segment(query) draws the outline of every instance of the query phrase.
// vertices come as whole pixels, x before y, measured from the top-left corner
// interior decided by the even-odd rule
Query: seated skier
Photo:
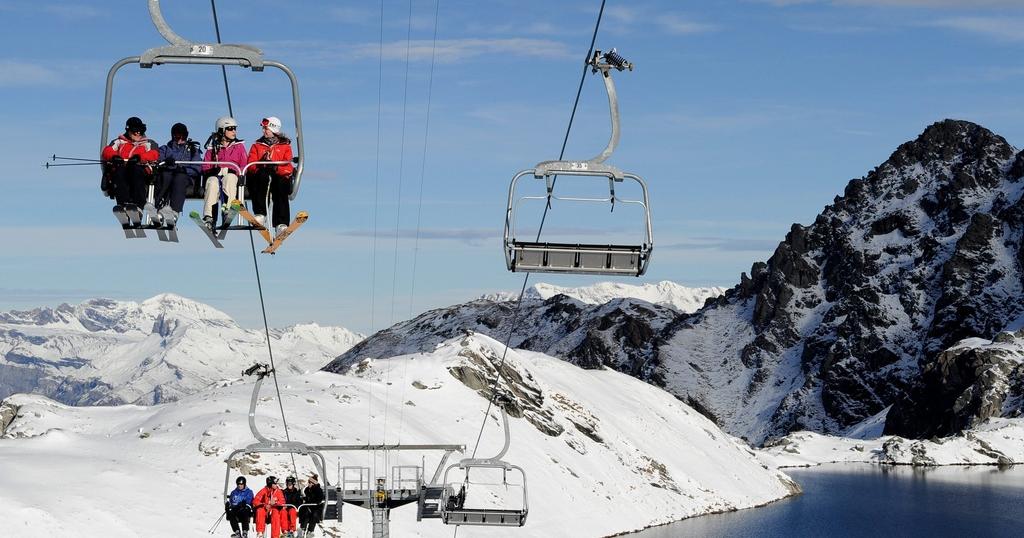
[[[153,140],[146,138],[146,126],[139,117],[131,117],[126,121],[125,132],[109,143],[101,152],[101,159],[104,163],[104,190],[108,195],[112,194],[117,203],[115,210],[124,210],[141,215],[140,208],[145,205],[147,196],[146,185],[152,173],[152,165],[159,157],[158,146]]]
[[[155,200],[159,210],[155,220],[166,227],[173,228],[183,208],[187,190],[199,180],[200,168],[198,164],[177,164],[178,161],[200,161],[200,157],[198,143],[189,139],[187,126],[181,123],[175,123],[171,129],[171,139],[164,145],[159,148],[159,159],[163,164],[157,185]]]
[[[253,513],[252,505],[254,497],[252,490],[246,486],[246,479],[242,476],[238,476],[236,480],[236,489],[231,492],[225,504],[225,509],[227,517],[233,531],[232,538],[248,538],[248,533]]]

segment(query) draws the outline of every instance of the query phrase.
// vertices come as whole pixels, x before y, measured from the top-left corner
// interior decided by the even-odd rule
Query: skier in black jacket
[[[286,486],[283,491],[285,499],[286,506],[283,512],[282,530],[284,535],[289,538],[294,537],[297,528],[296,523],[297,513],[297,509],[303,502],[301,491],[296,488],[296,478],[289,476],[286,480]]]
[[[306,504],[315,506],[306,506],[299,511],[300,530],[306,533],[305,536],[312,536],[317,524],[320,520],[323,512],[323,505],[325,500],[324,493],[321,487],[318,483],[318,475],[314,473],[309,476],[307,481],[308,485],[304,488],[303,492]]]

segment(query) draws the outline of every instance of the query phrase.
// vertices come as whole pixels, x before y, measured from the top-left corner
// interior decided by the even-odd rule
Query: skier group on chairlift
[[[311,473],[306,480],[306,488],[299,490],[294,477],[288,476],[285,488],[281,489],[277,477],[269,476],[266,480],[266,486],[254,495],[243,475],[236,478],[236,488],[232,490],[225,502],[225,511],[232,530],[231,538],[249,538],[249,531],[252,526],[259,537],[265,536],[269,525],[271,537],[299,538],[312,537],[320,518],[325,497],[317,473]]]
[[[157,228],[174,229],[188,192],[200,193],[203,198],[202,223],[212,231],[217,224],[214,208],[220,205],[223,223],[227,224],[232,201],[238,198],[239,174],[248,168],[246,185],[250,188],[255,224],[262,228],[267,226],[268,196],[272,210],[270,223],[279,237],[288,229],[290,216],[289,199],[293,171],[291,141],[283,132],[280,119],[272,116],[261,119],[262,136],[256,140],[246,152],[243,140],[237,136],[238,124],[234,118],[226,116],[216,120],[215,129],[204,144],[205,153],[200,157],[200,144],[190,138],[187,126],[181,123],[173,124],[168,143],[159,146],[147,136],[147,126],[139,117],[131,117],[126,122],[124,132],[102,149],[101,158],[104,168],[102,191],[117,201],[113,213],[137,225],[142,222],[143,209]],[[154,185],[153,200],[148,200],[147,187],[150,183]]]

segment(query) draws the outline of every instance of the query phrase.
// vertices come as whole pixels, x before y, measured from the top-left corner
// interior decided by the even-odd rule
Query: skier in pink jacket
[[[233,118],[225,116],[216,120],[215,131],[208,139],[204,158],[205,162],[232,162],[239,168],[214,164],[202,164],[202,176],[206,178],[203,220],[211,229],[217,224],[213,213],[214,206],[221,202],[222,213],[227,211],[227,204],[237,196],[238,175],[247,163],[247,154],[243,140],[237,138],[237,123]]]

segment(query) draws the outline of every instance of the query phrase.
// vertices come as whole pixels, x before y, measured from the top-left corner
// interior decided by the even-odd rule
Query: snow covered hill
[[[253,363],[268,361],[264,332],[241,328],[227,315],[207,305],[172,294],[162,294],[139,303],[94,299],[75,306],[64,304],[58,307],[0,313],[0,398],[20,392],[41,394],[66,404],[81,405],[132,403],[149,404],[178,399],[220,379],[234,376]],[[345,329],[306,324],[271,331],[276,362],[280,368],[298,372],[318,369],[363,338]]]
[[[459,535],[497,537],[604,536],[699,514],[757,506],[791,494],[798,489],[787,477],[762,463],[749,448],[670,395],[633,378],[610,370],[585,370],[538,353],[512,351],[505,360],[503,390],[514,398],[505,406],[511,417],[512,445],[505,459],[526,469],[529,491],[529,517],[525,528],[464,528]],[[234,380],[158,406],[68,407],[39,396],[16,395],[0,406],[0,461],[17,462],[18,472],[0,472],[0,502],[5,508],[5,531],[24,538],[72,535],[85,537],[200,536],[212,525],[222,511],[223,459],[232,449],[253,442],[245,422],[252,382]],[[434,352],[361,363],[347,375],[318,372],[302,376],[283,374],[280,382],[292,438],[312,444],[413,443],[461,443],[473,448],[503,345],[480,334],[445,341]],[[454,530],[433,519],[416,522],[413,505],[392,511],[392,536],[451,536]],[[267,474],[286,475],[288,456],[245,457],[240,466],[255,485]],[[263,434],[284,437],[272,389],[263,392],[257,417]],[[357,537],[370,535],[369,513],[347,506],[341,535]],[[496,454],[502,443],[499,413],[492,409],[478,456]],[[425,454],[429,474],[438,463],[437,454],[392,452],[390,465],[418,465]],[[378,466],[376,474],[387,474],[383,459],[348,453],[342,465]],[[336,452],[328,454],[329,480],[335,482]],[[312,467],[299,458],[300,476]]]
[[[518,318],[511,346],[553,355],[585,368],[609,367],[660,385],[653,356],[655,335],[664,329],[683,312],[687,312],[721,293],[722,288],[689,288],[665,281],[658,284],[633,285],[604,283],[578,288],[564,288],[540,283],[527,290],[519,315],[515,313],[515,296],[507,293],[491,294],[470,302],[429,311],[376,333],[340,356],[324,369],[339,373],[366,357],[380,358],[431,350],[441,342],[470,331],[483,333],[502,341],[507,340],[513,319]]]
[[[631,298],[670,308],[682,313],[694,312],[703,306],[708,299],[722,295],[728,289],[721,287],[688,287],[669,281],[662,281],[656,284],[646,284],[636,285],[619,282],[602,282],[590,286],[569,288],[543,283],[536,284],[527,289],[523,300],[546,300],[558,295],[564,295],[590,305],[601,305],[616,299]],[[484,295],[483,299],[502,301],[518,299],[516,293],[505,293]]]
[[[906,439],[898,436],[885,436],[868,439],[828,436],[810,432],[796,432],[774,441],[758,452],[776,467],[797,467],[831,463],[873,463],[922,466],[951,465],[1015,465],[1024,463],[1024,418],[992,418],[956,436],[925,440]]]

